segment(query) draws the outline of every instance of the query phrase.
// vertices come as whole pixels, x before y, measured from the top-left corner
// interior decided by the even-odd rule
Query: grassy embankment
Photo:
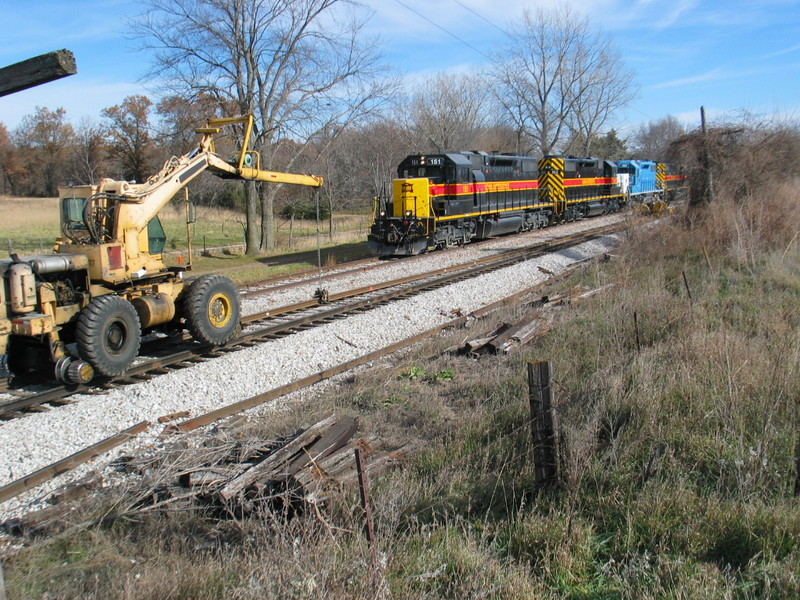
[[[282,274],[288,270],[301,270],[317,266],[317,224],[312,221],[296,221],[293,227],[285,220],[278,220],[278,249],[269,255],[258,257],[244,256],[244,240],[243,215],[232,211],[208,207],[196,207],[196,223],[191,226],[193,250],[192,265],[195,273],[223,272],[238,283]],[[5,257],[11,250],[23,256],[51,252],[55,239],[60,235],[58,205],[57,199],[0,197],[0,246]],[[333,236],[328,233],[329,222],[322,222],[320,234],[321,258],[323,264],[333,264],[362,257],[368,254],[365,241],[370,218],[368,214],[345,214],[333,216]],[[167,235],[167,243],[164,258],[168,265],[178,265],[179,256],[187,264],[188,239],[184,211],[170,205],[161,212],[160,216]]]
[[[800,598],[800,507],[796,498],[800,356],[800,205],[794,185],[768,189],[737,203],[723,197],[688,227],[685,215],[676,215],[660,228],[634,231],[613,262],[596,265],[564,285],[613,286],[568,311],[560,326],[521,355],[475,360],[440,353],[443,349],[478,333],[460,331],[357,375],[312,403],[249,424],[252,438],[273,439],[332,411],[359,414],[364,431],[395,443],[417,443],[421,449],[405,467],[372,481],[379,554],[373,556],[364,540],[357,493],[349,492],[322,512],[311,511],[287,523],[268,513],[222,522],[201,513],[143,511],[105,527],[81,528],[10,554],[4,559],[9,598],[207,599],[306,598],[493,598],[497,599],[566,598]],[[553,491],[533,488],[525,363],[540,359],[552,359],[562,445],[561,485]],[[75,523],[134,506],[138,492],[117,490],[74,511]],[[524,308],[512,307],[495,321],[517,319]],[[154,464],[156,481],[177,467]],[[633,317],[638,316],[638,345]]]

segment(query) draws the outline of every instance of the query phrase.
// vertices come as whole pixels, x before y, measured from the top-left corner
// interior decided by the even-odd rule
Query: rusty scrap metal
[[[10,499],[49,480],[53,479],[57,476],[78,466],[107,451],[128,441],[149,427],[149,422],[143,421],[106,439],[26,476],[10,483],[0,488],[0,502]]]

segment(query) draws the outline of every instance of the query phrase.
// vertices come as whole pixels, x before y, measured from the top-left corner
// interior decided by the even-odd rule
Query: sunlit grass
[[[562,287],[566,291],[579,283],[605,291],[558,311],[562,318],[548,335],[513,356],[470,358],[446,350],[535,311],[520,304],[490,319],[381,361],[308,401],[251,421],[242,440],[274,440],[333,412],[357,415],[364,436],[394,447],[407,444],[413,449],[400,466],[370,480],[377,540],[374,552],[363,539],[363,511],[354,485],[326,504],[284,523],[267,511],[252,518],[227,520],[181,510],[153,511],[108,528],[80,529],[15,552],[4,561],[8,597],[128,598],[366,598],[620,599],[800,598],[800,515],[797,497],[798,399],[800,392],[800,244],[796,243],[800,210],[794,186],[778,186],[747,203],[720,198],[710,211],[688,223],[679,213],[655,227],[633,231],[610,262],[596,263]],[[551,359],[561,455],[559,485],[546,491],[535,487],[526,379],[528,361]],[[71,522],[86,522],[96,514],[110,514],[151,494],[118,491],[87,516],[91,502],[70,513]],[[268,269],[285,258],[276,254],[248,267],[238,255],[219,256],[232,269]],[[294,261],[314,266],[315,250]],[[155,481],[177,467],[165,463]]]
[[[191,236],[193,270],[197,272],[226,272],[237,283],[318,267],[317,247],[322,264],[335,264],[367,256],[366,233],[369,217],[365,214],[348,214],[334,215],[332,222],[298,221],[292,223],[284,219],[277,219],[276,251],[266,255],[245,256],[244,216],[240,212],[212,207],[196,206],[194,223],[187,227],[185,209],[179,205],[168,205],[159,215],[167,236],[164,260],[170,266],[189,263],[189,236]],[[20,198],[0,197],[0,254],[15,252],[22,254],[51,253],[56,238],[60,236],[58,200],[54,198]],[[295,260],[284,258],[287,254],[296,256]]]

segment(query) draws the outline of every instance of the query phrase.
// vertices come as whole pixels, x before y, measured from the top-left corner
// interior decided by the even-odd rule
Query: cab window
[[[83,224],[83,213],[86,202],[86,198],[74,197],[65,197],[62,202],[62,219],[63,223],[73,223]]]
[[[150,254],[161,254],[163,251],[166,244],[166,235],[162,225],[158,217],[157,216],[148,223],[148,241]]]

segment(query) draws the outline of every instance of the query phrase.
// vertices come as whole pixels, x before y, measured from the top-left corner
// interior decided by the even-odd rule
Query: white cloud
[[[726,78],[730,75],[726,75],[721,69],[712,69],[714,70],[698,75],[664,82],[651,86],[652,88],[657,89],[682,86],[712,81]]]
[[[800,50],[800,45],[794,45],[794,46],[778,51],[768,54],[761,56],[765,59],[769,59],[784,55],[792,53]]]

